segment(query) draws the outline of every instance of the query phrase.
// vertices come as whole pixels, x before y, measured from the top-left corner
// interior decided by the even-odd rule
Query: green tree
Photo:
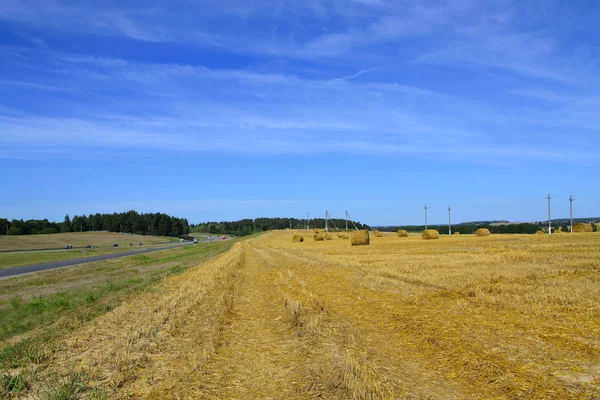
[[[67,214],[64,219],[64,221],[61,226],[61,232],[73,232],[73,229],[71,220],[68,214]]]
[[[8,231],[8,234],[11,235],[21,235],[22,233],[21,229],[19,227],[15,226],[11,226]]]

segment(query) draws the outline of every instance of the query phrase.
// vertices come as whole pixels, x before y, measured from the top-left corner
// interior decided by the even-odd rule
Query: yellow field
[[[171,240],[178,240],[172,238],[153,236],[136,235],[105,232],[77,232],[73,233],[65,233],[33,235],[0,236],[0,251],[13,250],[27,250],[50,249],[64,248],[68,243],[75,247],[83,247],[88,245],[100,247],[109,247],[116,243],[122,246],[136,245],[139,241],[145,245],[167,243]]]
[[[65,339],[39,376],[89,376],[91,386],[105,392],[108,398],[303,399],[307,398],[360,399],[544,399],[595,398],[600,394],[600,234],[462,236],[426,241],[415,235],[398,239],[393,233],[371,238],[371,246],[350,247],[349,240],[312,241],[312,231],[279,231],[236,244],[231,251],[173,278],[167,279],[159,289],[141,295]],[[305,234],[304,243],[292,243],[294,233]]]

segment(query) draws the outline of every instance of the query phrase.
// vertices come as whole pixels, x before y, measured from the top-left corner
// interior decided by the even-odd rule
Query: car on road
[[[142,246],[142,243],[140,242],[136,245],[138,246]]]
[[[72,249],[73,247],[73,246],[69,244],[65,246],[65,249]]]
[[[86,245],[85,248],[92,248],[92,246],[90,245]]]
[[[119,245],[115,243],[115,244],[112,245],[112,247],[118,247]]]

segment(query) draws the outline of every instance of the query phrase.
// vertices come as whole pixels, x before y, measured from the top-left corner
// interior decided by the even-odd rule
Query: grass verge
[[[230,249],[239,239],[166,250],[142,255],[87,264],[8,279],[0,281],[0,375],[2,382],[0,389],[0,398],[14,397],[28,388],[27,382],[37,365],[44,363],[57,348],[57,339],[121,304],[125,300],[143,291],[152,290],[164,277],[182,272],[189,268]],[[72,398],[65,391],[77,390],[77,385],[57,385],[52,395],[51,391],[41,396],[48,398]]]

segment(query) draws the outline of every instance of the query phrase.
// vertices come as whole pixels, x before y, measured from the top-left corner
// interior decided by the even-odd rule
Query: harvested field
[[[155,236],[113,233],[109,232],[76,232],[72,233],[65,233],[30,235],[0,236],[0,251],[27,250],[52,249],[61,249],[69,244],[75,247],[83,247],[88,245],[100,247],[109,247],[115,243],[123,246],[136,245],[139,241],[146,245],[163,244],[178,240],[174,238]]]
[[[421,399],[546,398],[575,399],[600,397],[600,244],[600,233],[549,236],[523,235],[493,235],[482,241],[473,235],[445,236],[431,242],[416,235],[398,241],[396,235],[385,236],[367,246],[353,246],[347,241],[305,242],[301,247],[290,240],[290,232],[276,231],[236,244],[230,251],[174,277],[166,278],[158,289],[146,292],[99,318],[63,340],[50,359],[42,364],[35,375],[42,384],[52,377],[86,376],[89,391],[105,393],[107,398],[183,398],[220,399],[238,398]]]

